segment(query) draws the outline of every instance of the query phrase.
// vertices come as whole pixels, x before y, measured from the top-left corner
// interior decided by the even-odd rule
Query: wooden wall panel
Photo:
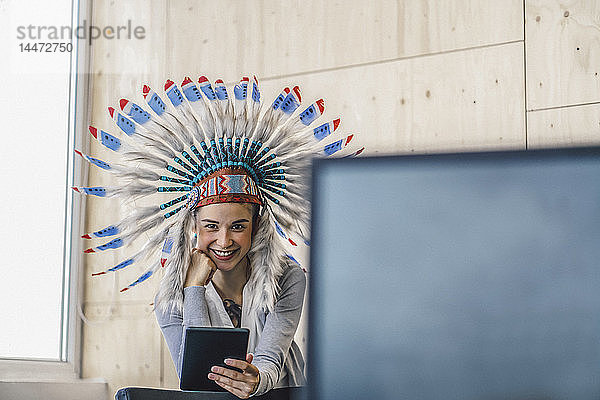
[[[359,0],[339,2],[315,0],[274,2],[266,0],[251,0],[243,2],[232,0],[214,2],[206,1],[169,1],[167,24],[169,28],[169,52],[170,72],[177,76],[188,74],[205,74],[213,79],[220,77],[227,81],[238,81],[242,74],[266,77],[375,61],[396,57],[397,8],[396,0],[365,1]]]
[[[356,142],[367,147],[366,154],[440,151],[444,150],[459,151],[479,149],[525,148],[523,68],[523,44],[516,43],[500,46],[417,58],[347,69],[306,74],[300,76],[266,81],[261,84],[268,102],[287,84],[297,83],[302,87],[306,105],[324,95],[326,102],[326,113],[321,119],[330,120],[342,115],[341,132],[346,133],[357,133]]]
[[[572,1],[550,0],[526,0],[526,9],[527,110],[531,110],[600,101],[600,2],[586,0]]]
[[[600,104],[589,105],[556,109],[529,112],[527,117],[528,131],[528,148],[556,147],[569,146],[600,145]]]
[[[523,40],[523,0],[449,0],[445,1],[433,0],[411,1],[398,0],[399,14],[399,47],[398,56],[401,57],[440,52],[486,45],[504,43],[512,41]]]
[[[148,264],[133,265],[117,274],[91,277],[91,273],[101,271],[117,264],[133,254],[131,249],[121,249],[111,252],[86,255],[84,268],[85,286],[82,312],[88,321],[83,324],[82,377],[105,377],[109,384],[109,399],[114,398],[115,391],[120,387],[134,385],[160,387],[162,373],[161,360],[161,334],[150,307],[158,280],[153,279],[131,291],[121,293],[117,292],[141,275]],[[166,56],[165,49],[165,7],[156,2],[150,4],[144,0],[94,2],[92,23],[98,27],[126,25],[129,19],[134,27],[138,25],[145,27],[146,39],[98,39],[92,43],[92,75],[90,93],[92,98],[91,125],[119,136],[118,130],[108,114],[107,106],[111,105],[118,109],[118,101],[122,96],[141,103],[141,84],[150,81],[150,77],[165,75]],[[98,230],[118,221],[131,212],[131,207],[125,207],[115,200],[88,197],[87,231]],[[89,170],[89,186],[112,186],[115,182],[110,175],[92,166]],[[119,159],[116,155],[93,140],[90,153],[109,162]],[[97,246],[107,240],[84,241],[86,247]],[[140,247],[140,243],[134,243],[133,250]]]
[[[176,0],[168,3],[167,10],[169,72],[178,77],[190,73],[189,65],[196,66],[193,71],[229,81],[236,81],[241,74],[255,74],[260,77],[273,77],[432,53],[519,40],[523,38],[522,0],[514,0],[499,2],[491,0],[413,1],[383,0],[376,1],[358,0],[339,2],[317,0],[276,2],[262,0],[206,2]]]
[[[95,2],[92,10],[93,24],[100,27],[111,26],[115,28],[126,25],[130,20],[133,27],[144,26],[146,38],[142,39],[98,39],[92,42],[92,71],[93,77],[90,92],[92,98],[91,125],[120,137],[120,132],[110,117],[107,107],[111,106],[118,110],[119,99],[124,97],[144,105],[140,87],[143,83],[150,82],[152,76],[165,76],[166,50],[164,44],[166,28],[164,21],[166,2],[160,1],[148,2],[144,0],[130,0],[119,2]],[[85,301],[104,302],[114,302],[114,288],[120,289],[136,279],[142,274],[148,265],[133,265],[115,276],[107,275],[91,278],[92,273],[102,271],[123,261],[132,254],[131,250],[118,249],[104,253],[87,255],[85,259]],[[88,214],[86,229],[92,231],[101,229],[120,220],[131,212],[132,206],[122,206],[118,200],[97,198],[90,196],[86,198],[88,210],[94,210]],[[116,184],[111,175],[95,167],[90,167],[89,172],[89,186],[111,186]],[[152,302],[154,285],[146,285],[131,293],[127,292],[117,296],[118,300],[129,300],[133,298],[148,302]],[[118,156],[93,139],[90,148],[91,154],[110,163],[118,160]],[[85,248],[99,245],[109,240],[96,239],[84,242]],[[133,244],[133,249],[141,248],[142,240]],[[89,133],[85,132],[86,137],[92,137]]]
[[[135,385],[157,387],[160,383],[161,366],[160,343],[162,339],[149,304],[143,302],[117,303],[119,304],[89,302],[84,305],[83,312],[91,319],[84,332],[84,349],[82,363],[83,377],[103,377],[109,382],[109,397],[114,398],[115,391],[122,387]]]
[[[406,91],[407,106],[400,117],[396,132],[400,134],[408,127],[408,134],[411,151],[452,151],[524,148],[524,123],[523,53],[522,42],[495,47],[471,50],[432,57],[417,58],[412,61],[409,73],[400,83],[399,87]]]

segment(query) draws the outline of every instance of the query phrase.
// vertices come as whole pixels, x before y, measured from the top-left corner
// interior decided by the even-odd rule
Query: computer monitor
[[[311,252],[308,375],[311,400],[374,399],[472,400],[479,399],[600,399],[600,148],[317,160],[313,168],[313,215]]]

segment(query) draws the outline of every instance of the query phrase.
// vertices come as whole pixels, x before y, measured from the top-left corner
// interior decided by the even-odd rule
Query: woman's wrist
[[[184,288],[186,287],[199,286],[205,286],[204,284],[206,280],[206,278],[205,277],[203,281],[202,278],[204,277],[198,277],[197,274],[189,274],[189,272],[184,283]]]

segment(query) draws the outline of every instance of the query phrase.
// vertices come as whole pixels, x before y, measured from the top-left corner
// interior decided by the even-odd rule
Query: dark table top
[[[120,388],[115,397],[116,400],[234,400],[239,398],[228,392],[196,392],[153,388],[135,387]],[[282,388],[274,389],[261,396],[252,397],[253,399],[270,400],[294,400],[301,399],[304,392],[300,386],[295,388]]]

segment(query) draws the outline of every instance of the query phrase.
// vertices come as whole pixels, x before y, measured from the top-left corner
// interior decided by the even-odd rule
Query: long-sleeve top
[[[252,312],[243,306],[248,303],[250,294],[246,284],[243,290],[241,326],[250,329],[248,351],[254,355],[252,363],[259,369],[260,383],[254,395],[261,395],[275,387],[291,387],[305,385],[304,371],[304,362],[300,349],[293,339],[300,319],[303,303],[306,284],[306,277],[299,267],[288,267],[279,280],[280,291],[272,312],[268,313],[261,310]],[[155,314],[179,376],[181,376],[185,328],[206,326],[219,327],[233,327],[222,301],[211,282],[205,286],[192,286],[184,289],[183,314],[173,308],[165,313],[156,307]]]

